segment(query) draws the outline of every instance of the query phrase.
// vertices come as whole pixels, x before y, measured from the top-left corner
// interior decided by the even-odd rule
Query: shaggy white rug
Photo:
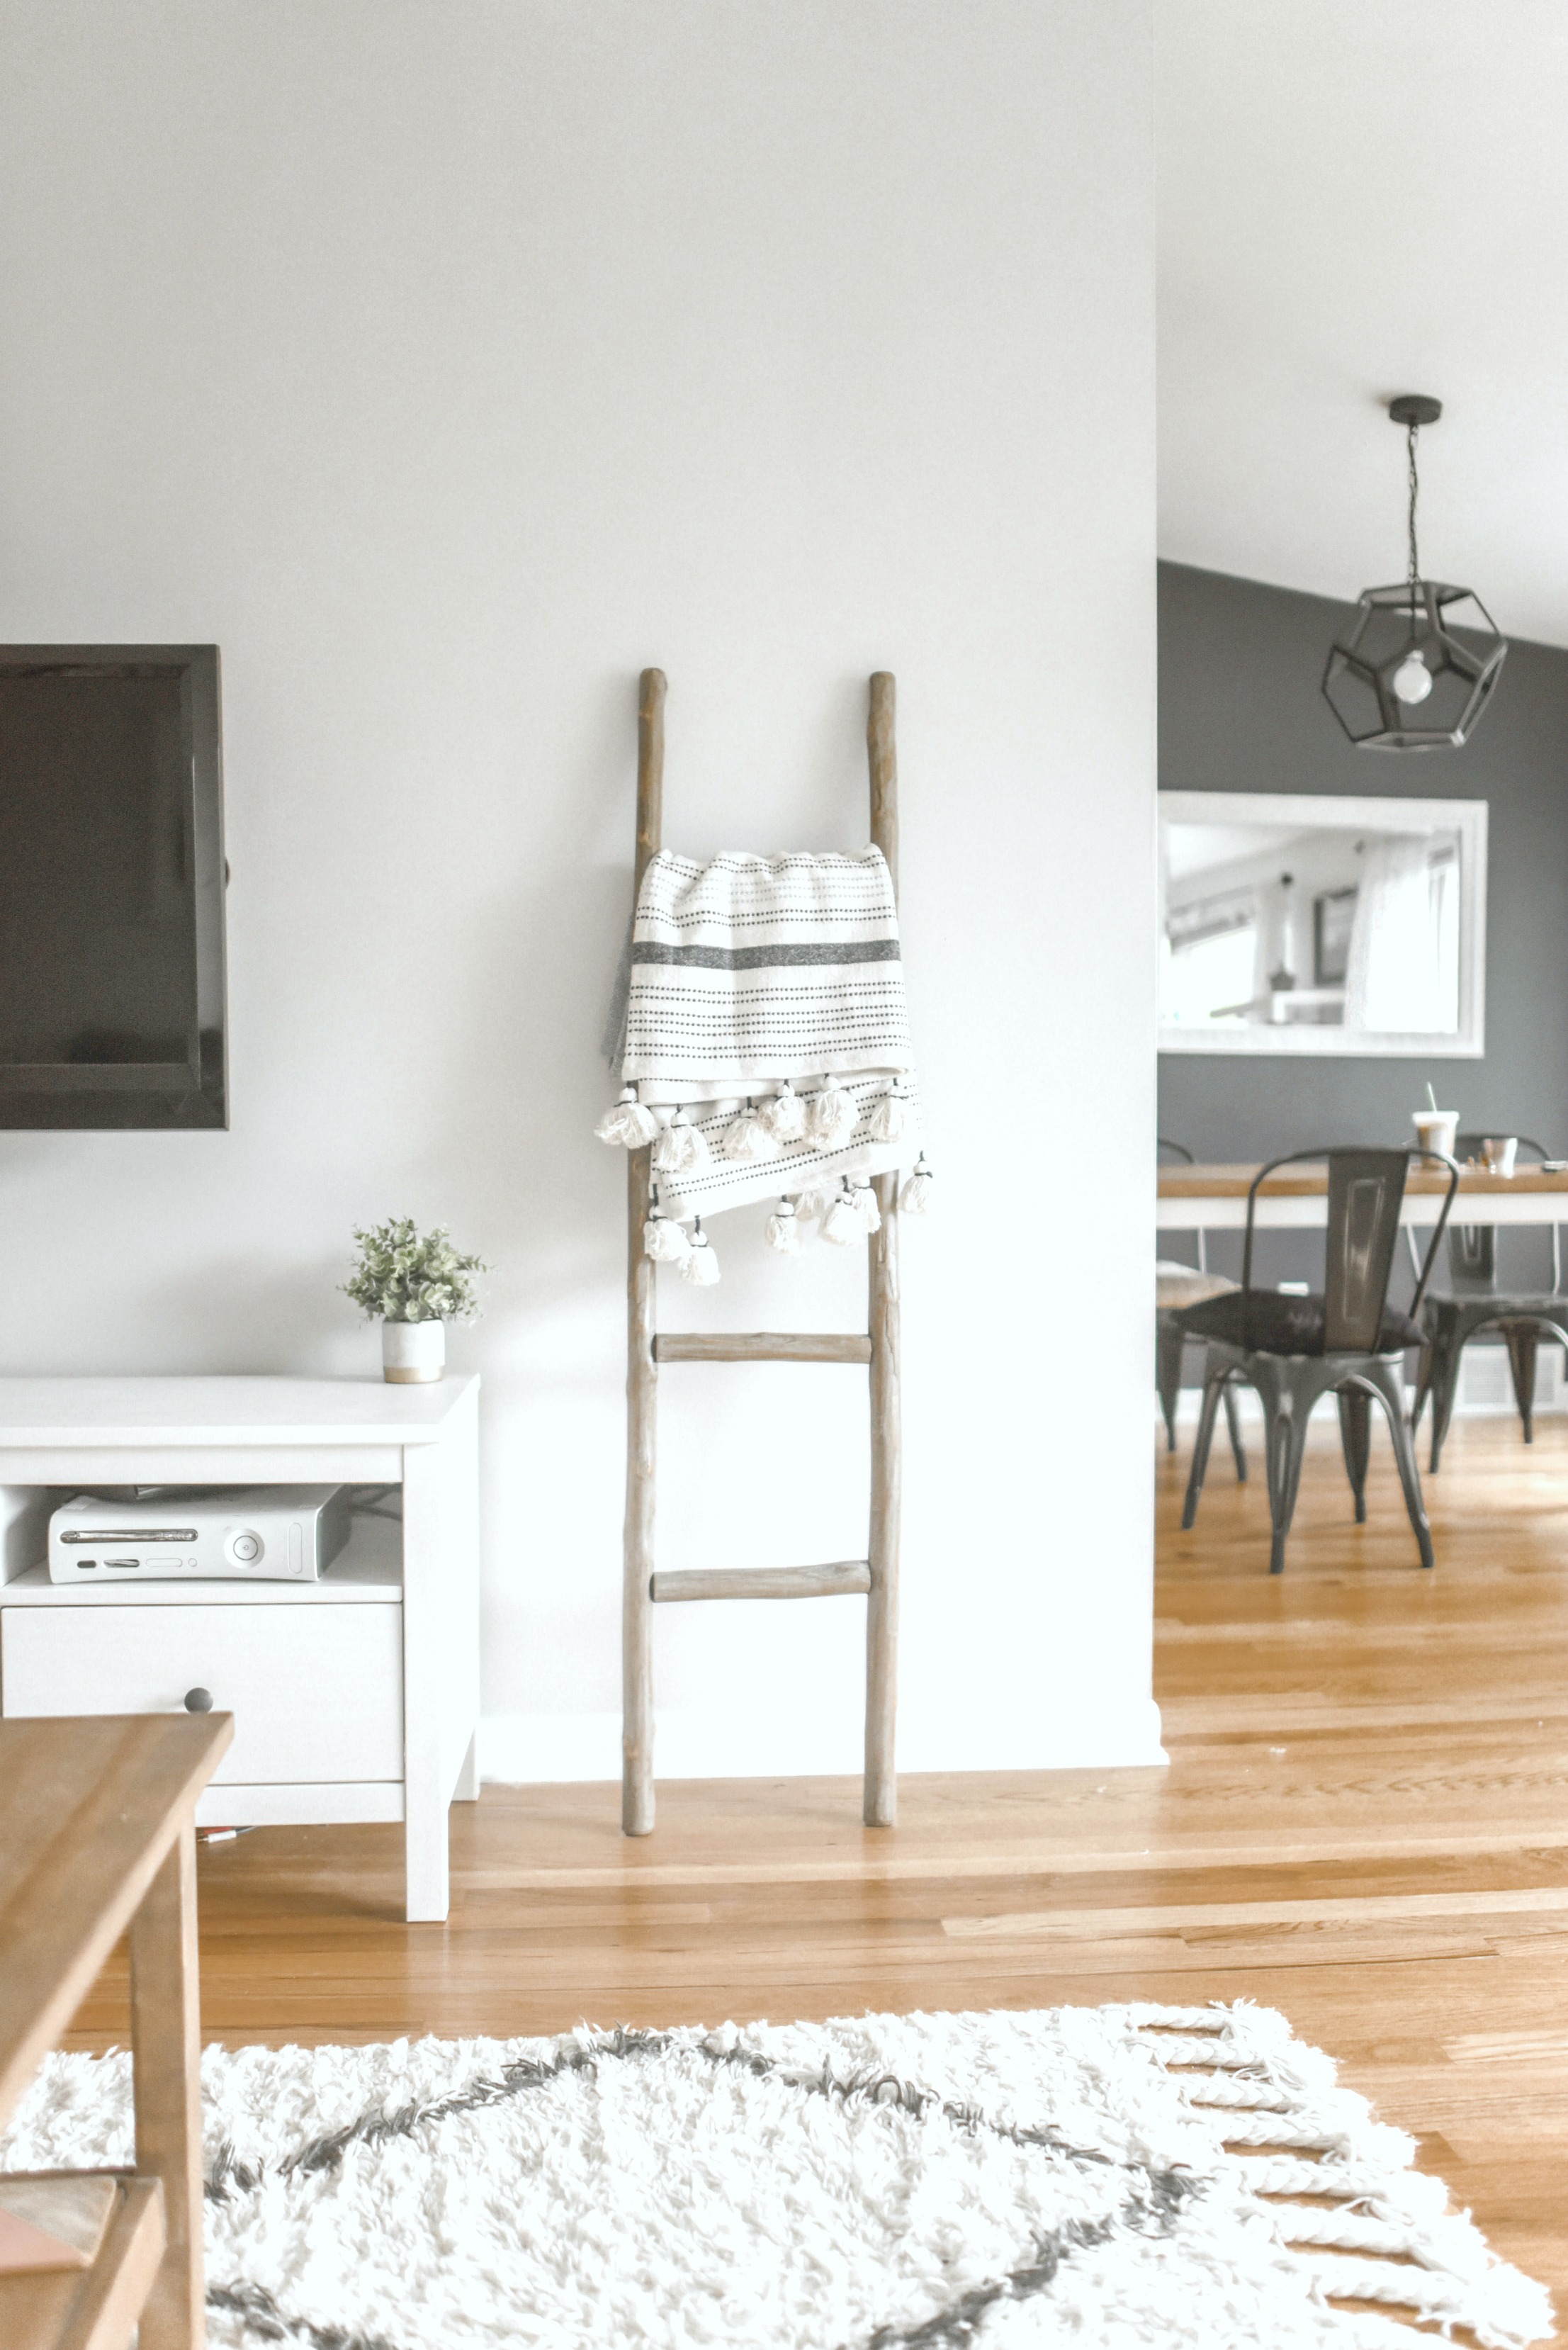
[[[308,2350],[500,2350],[502,2345],[658,2345],[663,2350],[1017,2350],[1017,2345],[1211,2350],[1392,2350],[1462,2322],[1491,2350],[1521,2350],[1552,2331],[1545,2291],[1494,2258],[1438,2184],[1411,2171],[1412,2142],[1335,2083],[1330,2059],[1295,2041],[1281,2015],[1241,2005],[869,2017],[827,2024],[577,2034],[568,2039],[212,2052],[205,2057],[210,2334],[234,2350],[273,2342]],[[0,2146],[0,2168],[129,2160],[129,2059],[55,2055]]]

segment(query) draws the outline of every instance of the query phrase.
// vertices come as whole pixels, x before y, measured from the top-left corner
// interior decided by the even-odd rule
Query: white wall
[[[1421,556],[1433,577],[1474,584],[1505,635],[1568,647],[1568,437],[1563,431],[1568,307],[1555,294],[1568,270],[1568,22],[1560,0],[1510,0],[1480,10],[1466,0],[1314,0],[1295,6],[1247,0],[1163,0],[1158,9],[1161,551],[1175,562],[1344,599],[1405,572],[1405,445],[1386,402],[1403,390],[1434,392],[1445,402],[1441,424],[1421,435]],[[1272,727],[1267,749],[1280,758],[1286,729]]]
[[[49,1370],[264,1369],[374,1376],[375,1340],[337,1295],[351,1222],[397,1211],[445,1220],[496,1264],[486,1318],[452,1352],[485,1374],[487,1770],[506,1777],[614,1774],[618,1767],[624,1165],[589,1135],[607,1087],[597,1041],[628,892],[636,672],[655,661],[670,676],[668,837],[683,847],[857,845],[867,836],[863,681],[879,665],[899,675],[907,952],[941,1210],[907,1236],[908,1523],[902,1756],[908,1768],[1146,1761],[1158,1752],[1148,1689],[1153,591],[1151,139],[1147,0],[1,0],[0,638],[218,641],[225,694],[234,1125],[229,1134],[0,1137],[0,1207],[9,1241],[0,1368]],[[754,1370],[667,1377],[663,1555],[688,1562],[853,1555],[863,1528],[863,1382],[855,1373]],[[666,1773],[857,1768],[861,1606],[669,1610],[658,1627]],[[797,1274],[763,1257],[750,1217],[718,1229],[726,1282],[711,1300],[674,1288],[668,1318],[849,1324],[863,1270],[823,1251]]]

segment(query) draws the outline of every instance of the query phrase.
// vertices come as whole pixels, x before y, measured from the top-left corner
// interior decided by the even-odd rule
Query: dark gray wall
[[[1162,563],[1159,573],[1159,781],[1162,788],[1480,798],[1490,803],[1485,1056],[1478,1059],[1160,1055],[1158,1131],[1185,1142],[1200,1159],[1250,1161],[1327,1141],[1411,1139],[1410,1111],[1425,1103],[1428,1079],[1464,1128],[1535,1135],[1553,1152],[1568,1156],[1568,650],[1513,640],[1490,707],[1470,742],[1460,751],[1395,755],[1357,751],[1345,742],[1318,689],[1327,650],[1349,608],[1260,583]],[[1277,1244],[1267,1277],[1310,1276],[1314,1266]]]

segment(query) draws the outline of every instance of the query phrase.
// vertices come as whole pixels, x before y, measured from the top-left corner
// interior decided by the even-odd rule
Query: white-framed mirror
[[[1160,795],[1159,1046],[1163,1052],[1478,1057],[1483,1053],[1487,810],[1484,801],[1161,791]]]

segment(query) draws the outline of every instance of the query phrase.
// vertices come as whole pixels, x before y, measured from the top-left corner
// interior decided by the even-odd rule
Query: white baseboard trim
[[[907,1773],[1117,1769],[1166,1763],[1158,1711],[1151,1698],[1116,1707],[1087,1707],[1069,1721],[910,1721],[900,1729],[898,1767]],[[722,1716],[709,1711],[671,1710],[656,1716],[655,1750],[657,1773],[666,1779],[857,1775],[863,1766],[859,1721],[823,1730],[793,1715]],[[479,1731],[479,1775],[485,1783],[527,1784],[619,1781],[621,1766],[618,1712],[485,1716]]]
[[[211,1783],[196,1801],[196,1825],[233,1826],[339,1824],[399,1821],[404,1818],[404,1784],[400,1782],[246,1784]]]

